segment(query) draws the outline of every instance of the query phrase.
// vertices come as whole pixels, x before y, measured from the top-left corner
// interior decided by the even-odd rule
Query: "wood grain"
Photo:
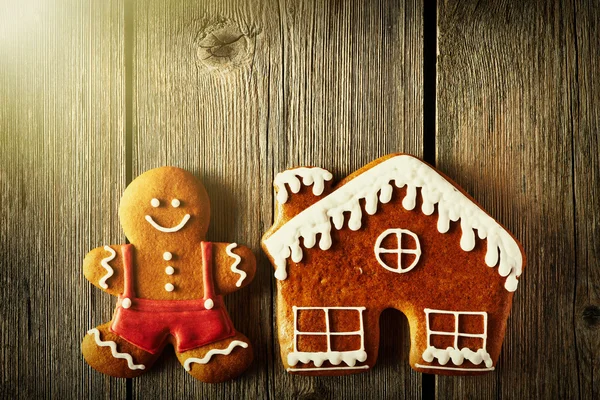
[[[271,267],[259,247],[260,236],[272,224],[272,179],[277,172],[299,164],[326,167],[339,179],[380,155],[401,151],[423,156],[423,3],[416,0],[374,1],[172,1],[166,0],[81,2],[70,0],[0,2],[0,393],[7,398],[343,398],[415,398],[429,392],[428,380],[408,368],[408,325],[400,312],[388,311],[382,316],[382,337],[378,365],[368,373],[342,378],[292,377],[282,370],[274,322],[274,280]],[[523,242],[529,260],[515,298],[500,362],[495,372],[479,379],[435,377],[437,398],[597,398],[600,392],[600,259],[598,210],[600,206],[600,59],[600,10],[590,2],[438,0],[437,118],[436,165],[458,182]],[[212,201],[211,241],[235,241],[249,245],[258,257],[258,274],[251,286],[226,298],[234,322],[255,344],[255,360],[250,370],[236,381],[215,385],[200,384],[186,373],[169,350],[149,373],[129,382],[103,376],[86,365],[78,347],[86,330],[110,319],[115,301],[86,282],[80,269],[84,254],[94,246],[125,241],[117,216],[118,200],[128,180],[151,168],[166,164],[184,167],[203,179]]]
[[[94,397],[126,398],[125,380],[115,380],[97,373],[85,364],[79,346],[87,330],[101,322],[109,320],[113,308],[110,297],[96,290],[82,277],[82,261],[87,250],[102,244],[123,241],[117,218],[118,199],[125,186],[124,115],[122,38],[123,24],[122,2],[118,0],[95,2],[91,5],[73,1],[36,1],[2,2],[0,9],[0,255],[0,291],[1,346],[0,391],[5,398],[81,398],[93,392]]]
[[[600,242],[600,219],[597,214],[600,209],[600,63],[597,50],[600,46],[600,9],[591,3],[579,0],[575,5],[574,16],[575,26],[574,33],[575,57],[569,59],[568,66],[575,79],[570,80],[572,91],[572,99],[573,155],[575,218],[576,278],[574,316],[580,395],[584,399],[594,399],[600,397]]]
[[[133,396],[140,399],[149,395],[250,398],[310,398],[314,397],[353,398],[369,391],[380,397],[420,397],[420,376],[408,368],[408,325],[396,314],[388,313],[383,320],[384,329],[394,332],[382,341],[382,350],[397,354],[382,354],[379,367],[368,374],[340,379],[294,378],[283,371],[275,337],[272,269],[260,250],[258,240],[272,221],[272,180],[276,172],[295,165],[320,165],[333,170],[340,178],[380,155],[396,151],[421,153],[422,129],[422,11],[420,3],[402,2],[376,4],[321,2],[185,2],[179,6],[166,1],[151,1],[135,9],[133,176],[158,165],[172,164],[193,170],[204,180],[212,200],[213,219],[209,239],[247,243],[259,255],[258,276],[250,287],[227,298],[236,328],[248,335],[256,347],[256,359],[251,371],[235,381],[221,385],[202,385],[185,374],[169,354],[162,359],[167,363],[133,382]]]
[[[331,170],[337,181],[376,158],[392,152],[407,152],[419,156],[422,152],[422,80],[423,45],[422,40],[423,13],[421,1],[401,1],[362,2],[358,1],[334,2],[286,1],[281,4],[283,100],[274,136],[270,136],[276,173],[295,166],[318,166]],[[408,364],[409,339],[407,322],[400,313],[389,311],[382,320],[382,342],[377,366],[367,373],[343,377],[320,378],[300,377],[287,374],[281,366],[278,343],[275,339],[274,398],[360,398],[368,395],[374,398],[413,398],[421,396],[421,375],[411,370]]]
[[[444,1],[439,3],[439,42],[437,102],[437,166],[456,180],[523,243],[528,259],[513,305],[500,362],[495,372],[478,379],[437,377],[437,396],[441,398],[488,398],[494,396],[510,398],[576,398],[583,394],[585,378],[578,373],[587,358],[587,370],[592,368],[591,356],[597,357],[598,349],[586,352],[582,344],[591,342],[577,337],[573,328],[580,318],[574,305],[575,283],[579,282],[580,291],[589,289],[581,271],[591,279],[594,260],[586,266],[577,262],[577,255],[594,255],[575,248],[589,240],[575,235],[573,179],[573,136],[581,134],[573,123],[573,92],[576,88],[574,11],[571,5],[556,1],[534,2],[486,1]],[[586,223],[582,215],[578,230],[597,229],[597,225]],[[596,165],[580,164],[581,175],[599,167],[595,158]],[[590,297],[582,293],[578,299],[582,308]],[[592,209],[584,206],[578,210],[587,216]],[[594,191],[585,194],[578,188],[582,200]],[[580,58],[579,62],[585,64],[591,61]]]
[[[254,347],[255,362],[245,374],[233,381],[215,385],[203,384],[187,374],[174,357],[172,350],[168,351],[151,371],[132,382],[132,398],[189,398],[265,398],[272,385],[268,371],[272,357],[271,275],[259,246],[259,238],[270,222],[272,211],[271,179],[272,163],[268,146],[271,110],[276,108],[279,72],[276,63],[281,47],[278,34],[278,5],[266,2],[209,1],[205,2],[189,1],[176,2],[164,1],[139,2],[134,10],[133,111],[133,178],[149,169],[164,165],[173,165],[190,170],[204,182],[211,201],[211,223],[207,238],[212,241],[235,242],[249,246],[257,256],[258,270],[252,285],[224,298],[236,329],[248,336]]]

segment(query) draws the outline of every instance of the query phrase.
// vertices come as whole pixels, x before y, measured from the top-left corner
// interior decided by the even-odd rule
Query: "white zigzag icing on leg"
[[[248,344],[244,342],[237,340],[233,340],[226,349],[213,349],[207,352],[205,356],[202,359],[198,358],[187,358],[184,364],[185,371],[190,371],[191,369],[190,363],[207,364],[211,359],[213,355],[229,355],[236,346],[240,346],[244,348],[248,348]]]
[[[110,347],[111,351],[113,357],[119,359],[124,359],[127,361],[129,369],[134,370],[138,369],[143,370],[145,369],[145,366],[141,364],[134,364],[132,356],[130,354],[118,352],[116,348],[116,343],[113,341],[102,341],[100,338],[100,334],[99,329],[95,328],[90,330],[86,333],[93,334],[97,345],[101,347]]]

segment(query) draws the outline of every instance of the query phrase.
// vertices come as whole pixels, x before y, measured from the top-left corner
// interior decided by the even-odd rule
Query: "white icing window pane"
[[[466,360],[475,366],[484,363],[486,368],[493,368],[493,363],[489,354],[486,349],[487,335],[487,313],[472,311],[454,311],[425,309],[427,340],[427,347],[423,353],[422,358],[427,362],[438,361],[442,366],[451,361],[454,365],[461,366]],[[460,330],[464,326],[468,331]],[[462,319],[468,321],[463,324]]]
[[[406,273],[413,269],[418,263],[421,253],[420,243],[417,235],[410,231],[405,229],[396,228],[385,230],[377,239],[375,243],[374,250],[375,255],[378,262],[382,267],[392,272],[399,273]]]
[[[300,362],[304,364],[312,362],[315,368],[321,368],[326,361],[337,367],[342,362],[347,366],[338,369],[366,368],[362,366],[354,366],[359,362],[364,362],[367,357],[364,340],[364,323],[362,313],[366,308],[363,307],[294,307],[294,344],[293,351],[288,354],[288,362],[292,367]],[[358,324],[356,330],[346,331],[340,331],[341,324],[332,322],[331,315],[341,310],[355,313]],[[311,313],[315,311],[319,312],[323,323],[319,324],[325,330],[315,331],[313,327],[305,331],[299,327],[307,324],[300,322],[301,314],[309,315],[309,319],[316,314]]]

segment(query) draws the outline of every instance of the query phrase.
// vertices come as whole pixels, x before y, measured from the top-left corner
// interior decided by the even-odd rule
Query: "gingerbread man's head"
[[[179,168],[166,166],[150,170],[137,177],[126,189],[121,199],[119,210],[119,217],[125,234],[132,244],[147,242],[161,244],[167,244],[177,242],[183,242],[192,243],[204,240],[208,227],[210,216],[210,203],[206,190],[200,181],[191,173]]]

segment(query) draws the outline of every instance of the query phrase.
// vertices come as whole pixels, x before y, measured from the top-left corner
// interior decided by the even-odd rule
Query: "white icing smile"
[[[162,226],[156,223],[150,215],[146,215],[145,218],[154,228],[162,232],[170,233],[179,231],[179,230],[183,228],[190,218],[190,214],[186,214],[178,225],[169,228],[165,227]]]

